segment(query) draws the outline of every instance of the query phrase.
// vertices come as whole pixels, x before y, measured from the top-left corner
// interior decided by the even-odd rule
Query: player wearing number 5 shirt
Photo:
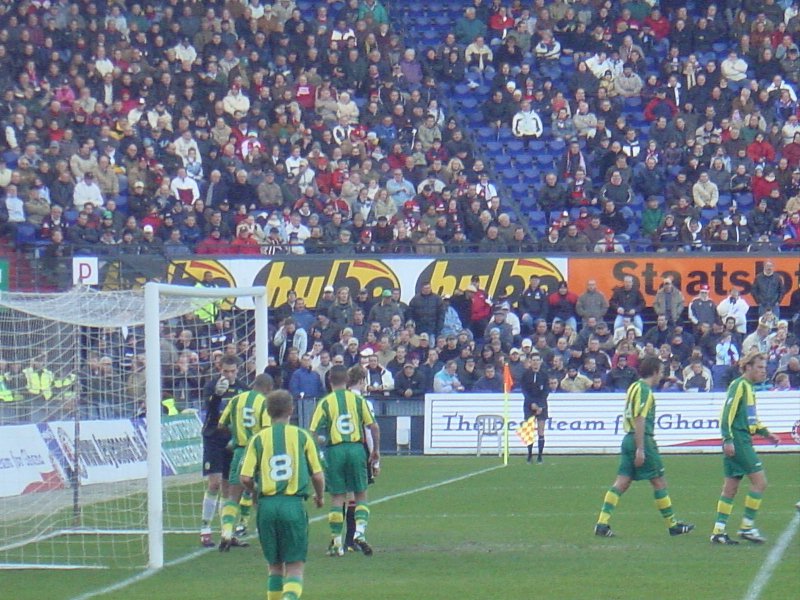
[[[330,556],[340,556],[344,553],[342,541],[343,511],[347,493],[351,491],[355,495],[356,509],[355,513],[356,529],[354,541],[367,555],[371,553],[365,535],[369,514],[367,502],[367,459],[363,445],[365,428],[371,432],[374,444],[369,460],[373,465],[379,461],[380,434],[378,426],[364,398],[360,395],[346,389],[348,381],[348,370],[343,366],[338,365],[331,368],[329,375],[332,392],[319,401],[313,415],[310,428],[319,438],[321,442],[327,440],[325,453],[326,469],[326,485],[331,494],[331,504],[328,520],[331,533]]]

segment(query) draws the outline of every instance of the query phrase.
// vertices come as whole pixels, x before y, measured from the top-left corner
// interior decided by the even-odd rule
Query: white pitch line
[[[782,559],[793,538],[800,527],[800,513],[796,513],[792,519],[786,529],[782,532],[775,545],[770,551],[755,578],[746,593],[743,600],[757,600],[770,580],[775,570]]]
[[[392,500],[427,491],[472,478],[504,467],[504,465],[497,465],[460,476],[390,495],[371,501],[370,505],[381,504]],[[114,584],[75,596],[70,600],[86,600],[121,590],[140,582],[146,580],[159,573],[163,569],[148,569]],[[174,567],[191,561],[210,552],[210,550],[205,548],[196,550],[184,556],[165,562],[164,568]],[[327,515],[319,515],[310,519],[310,523],[318,522],[327,519]]]

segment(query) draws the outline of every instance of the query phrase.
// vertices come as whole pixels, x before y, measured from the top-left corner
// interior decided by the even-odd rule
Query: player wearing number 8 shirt
[[[365,534],[369,517],[369,508],[367,504],[367,457],[363,449],[364,428],[369,430],[373,439],[373,447],[369,457],[370,463],[374,465],[379,462],[380,431],[364,398],[360,395],[346,389],[348,381],[348,370],[343,366],[338,365],[331,368],[329,375],[332,392],[320,400],[313,414],[310,429],[323,440],[322,431],[327,430],[326,469],[326,479],[332,502],[328,518],[331,535],[329,554],[333,556],[341,556],[344,552],[342,540],[343,512],[347,492],[353,492],[356,504],[355,516],[356,526],[354,541],[367,556],[373,552],[367,543]]]
[[[261,430],[271,425],[271,420],[267,412],[266,395],[273,390],[273,381],[270,375],[262,373],[255,378],[252,390],[235,395],[226,405],[219,419],[219,428],[228,430],[232,436],[233,454],[228,481],[228,493],[222,511],[222,539],[220,543],[220,551],[228,551],[233,544],[233,527],[237,521],[243,489],[241,484],[239,474],[246,447],[250,439]],[[242,535],[237,531],[237,536]]]
[[[268,394],[267,405],[272,425],[253,436],[247,446],[240,474],[242,485],[258,496],[258,531],[263,553],[269,564],[267,600],[298,600],[302,594],[304,564],[307,558],[308,538],[308,519],[304,503],[313,485],[315,505],[319,508],[323,507],[325,482],[318,450],[311,434],[289,423],[293,410],[293,397],[283,389]]]

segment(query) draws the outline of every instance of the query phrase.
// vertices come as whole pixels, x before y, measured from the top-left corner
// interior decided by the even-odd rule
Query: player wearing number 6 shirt
[[[252,390],[235,395],[226,405],[220,417],[218,427],[230,431],[233,448],[233,454],[228,481],[228,492],[222,511],[222,538],[219,547],[220,551],[228,551],[233,544],[233,527],[237,521],[243,488],[240,482],[239,474],[246,447],[250,439],[261,430],[271,425],[271,420],[267,412],[266,395],[273,390],[273,378],[267,374],[259,374],[254,381]],[[243,527],[241,533],[237,532],[237,536],[245,532]]]
[[[240,475],[242,486],[258,495],[258,532],[263,553],[269,565],[267,600],[298,600],[302,594],[304,564],[307,558],[308,538],[308,519],[304,503],[313,485],[315,505],[319,508],[323,507],[325,482],[318,450],[311,434],[289,423],[293,410],[293,396],[284,390],[277,390],[267,396],[267,408],[273,424],[253,436],[246,449]]]
[[[368,460],[374,465],[379,462],[380,431],[364,398],[360,395],[346,389],[348,382],[348,370],[343,366],[335,365],[329,372],[330,383],[332,392],[320,400],[313,414],[310,429],[323,440],[322,432],[327,430],[326,469],[326,479],[332,502],[328,518],[331,534],[331,541],[328,552],[332,556],[341,556],[344,552],[342,538],[344,506],[347,492],[353,492],[356,504],[355,516],[356,522],[355,542],[366,556],[372,553],[365,536],[369,513],[367,502],[367,457],[363,449],[364,429],[368,429],[373,439],[373,447]]]

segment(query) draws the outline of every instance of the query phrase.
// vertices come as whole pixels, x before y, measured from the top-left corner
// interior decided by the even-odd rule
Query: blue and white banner
[[[548,402],[549,417],[545,424],[547,452],[559,454],[593,454],[616,453],[624,435],[623,422],[624,395],[619,393],[585,394],[554,393],[550,395]],[[656,424],[655,437],[661,451],[666,453],[720,452],[719,420],[725,395],[721,393],[658,393],[656,397]],[[504,417],[503,394],[461,394],[427,394],[425,400],[424,454],[470,454],[476,452],[477,443],[476,416],[489,414]],[[757,401],[759,419],[781,439],[781,446],[761,445],[758,450],[800,452],[800,403],[796,392],[760,392]],[[524,447],[514,432],[523,420],[523,398],[521,394],[510,394],[507,425],[509,432],[509,447],[511,453],[523,453]],[[757,436],[755,442],[761,444]]]

